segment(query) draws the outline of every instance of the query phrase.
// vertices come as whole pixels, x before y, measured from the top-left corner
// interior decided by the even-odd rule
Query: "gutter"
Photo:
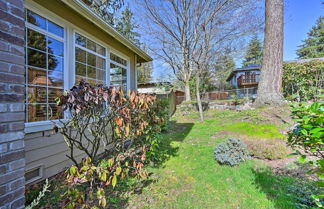
[[[83,2],[80,0],[60,0],[81,15],[113,37],[118,41],[120,42],[132,51],[134,52],[146,62],[152,61],[153,60],[151,56],[150,56],[145,52],[133,43],[127,39],[109,24],[103,20],[100,16],[93,11]]]

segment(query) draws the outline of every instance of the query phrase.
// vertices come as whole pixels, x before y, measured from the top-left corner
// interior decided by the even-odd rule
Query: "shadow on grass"
[[[170,157],[176,156],[179,149],[179,147],[175,146],[174,142],[182,142],[190,132],[194,124],[192,123],[178,123],[175,121],[170,121],[168,125],[168,130],[161,134],[160,142],[157,149],[154,153],[153,160],[154,165],[151,166],[154,167],[159,167],[163,166],[164,162],[165,162],[170,159]]]
[[[154,153],[154,159],[154,163],[149,166],[156,168],[163,166],[164,163],[172,157],[177,155],[178,150],[179,152],[179,147],[174,145],[173,142],[182,142],[190,132],[194,124],[192,123],[178,123],[175,121],[170,121],[168,125],[167,131],[163,132],[161,135],[160,142],[158,148]],[[148,179],[144,180],[129,179],[122,182],[116,187],[116,190],[111,193],[109,200],[110,206],[109,208],[127,208],[129,203],[129,199],[130,195],[135,194],[141,194],[144,188],[157,181],[158,180],[151,175]]]
[[[283,175],[277,175],[272,172],[270,168],[266,168],[262,169],[252,169],[254,176],[255,183],[260,190],[260,191],[267,195],[267,198],[275,204],[275,208],[285,209],[296,208],[316,208],[316,205],[314,201],[311,196],[314,192],[317,193],[318,188],[311,182],[307,180],[299,178]]]
[[[176,121],[170,121],[167,131],[161,134],[160,142],[158,150],[156,150],[156,160],[154,163],[153,167],[159,167],[171,157],[176,156],[179,149],[179,147],[173,145],[172,142],[182,142],[190,132],[193,126],[193,123],[176,123]],[[150,178],[144,180],[140,180],[135,178],[131,178],[120,181],[114,189],[107,191],[108,203],[108,208],[126,208],[128,204],[130,195],[135,194],[141,194],[144,188],[157,181],[157,180],[152,177],[148,177]],[[36,208],[61,208],[64,201],[62,194],[67,191],[67,186],[65,184],[65,176],[63,172],[50,179],[50,188],[51,192],[45,194],[40,203]],[[26,203],[29,204],[36,198],[39,192],[42,188],[42,182],[27,190]]]

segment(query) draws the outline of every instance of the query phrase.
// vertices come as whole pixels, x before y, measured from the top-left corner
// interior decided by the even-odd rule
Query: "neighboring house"
[[[173,91],[171,83],[167,82],[152,82],[148,83],[144,83],[138,84],[138,91],[139,93],[150,94],[156,94],[158,98],[164,98],[168,99],[169,107],[169,114],[170,116],[175,112],[176,108],[176,96],[174,91]]]
[[[237,89],[246,88],[253,88],[258,86],[259,81],[260,77],[260,73],[261,65],[250,65],[247,67],[239,68],[234,70],[229,76],[226,81],[227,81]]]
[[[178,105],[182,103],[184,100],[185,102],[185,92],[181,90],[177,90],[175,91],[176,99],[176,105]]]
[[[0,0],[0,121],[0,208],[24,208],[24,183],[32,183],[54,175],[72,165],[65,155],[67,148],[62,136],[51,131],[55,120],[64,118],[63,114],[58,112],[55,103],[55,98],[65,90],[69,89],[79,80],[84,79],[93,84],[98,83],[116,86],[121,86],[126,90],[133,90],[137,88],[136,75],[136,64],[151,61],[151,57],[131,42],[125,38],[112,27],[104,21],[80,0]],[[83,157],[80,153],[79,160]]]

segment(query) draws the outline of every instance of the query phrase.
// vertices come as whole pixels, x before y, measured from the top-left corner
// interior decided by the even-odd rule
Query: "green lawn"
[[[153,173],[152,178],[154,181],[147,186],[138,194],[131,195],[128,200],[129,208],[218,208],[222,209],[241,208],[251,209],[276,208],[293,208],[293,202],[287,195],[287,185],[291,185],[295,180],[289,177],[277,177],[273,175],[268,168],[259,161],[249,161],[242,164],[238,167],[233,167],[221,166],[214,160],[213,151],[216,145],[225,140],[232,131],[236,136],[241,134],[246,137],[261,138],[271,137],[280,138],[284,138],[283,134],[278,131],[283,128],[281,125],[270,124],[266,119],[261,117],[258,110],[238,112],[230,111],[211,111],[207,113],[207,120],[204,122],[199,122],[198,117],[195,113],[187,117],[176,118],[171,122],[169,131],[163,135],[163,150],[166,157],[165,162],[155,168],[150,169]],[[222,132],[227,133],[224,135],[218,135]]]
[[[162,143],[159,153],[160,162],[147,168],[152,173],[146,181],[133,178],[126,180],[120,181],[116,188],[108,193],[109,208],[141,208],[156,209],[163,208],[187,209],[192,208],[197,209],[202,208],[225,209],[265,209],[272,208],[287,209],[296,208],[292,199],[295,195],[288,191],[290,186],[298,184],[293,177],[275,176],[261,161],[251,160],[244,163],[237,167],[220,166],[214,159],[213,153],[216,145],[226,140],[231,136],[256,140],[263,138],[276,138],[280,140],[285,140],[285,136],[279,131],[285,129],[288,125],[270,114],[268,109],[259,109],[239,112],[231,111],[211,111],[205,112],[206,120],[200,123],[198,113],[193,113],[188,116],[175,117],[170,121],[168,131],[162,135]],[[51,179],[51,190],[41,201],[39,208],[62,208],[62,195],[66,190],[66,185],[63,176]],[[27,196],[27,202],[35,198],[41,187],[28,191]]]

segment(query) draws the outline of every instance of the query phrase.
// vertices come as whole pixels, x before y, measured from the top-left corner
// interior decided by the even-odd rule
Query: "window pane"
[[[48,37],[48,53],[60,56],[63,56],[64,46],[63,42],[58,41],[52,38]]]
[[[63,73],[56,71],[48,71],[48,86],[63,87],[64,79]]]
[[[87,63],[86,62],[86,52],[83,50],[77,47],[76,47],[75,51],[76,55],[74,56],[76,56],[76,60],[79,62]]]
[[[49,120],[48,110],[50,109],[53,116],[51,119],[63,118],[63,113],[58,113],[55,102],[56,98],[63,93],[64,79],[64,43],[46,35],[42,32],[40,32],[27,28],[26,46],[27,50],[26,61],[26,66],[28,75],[26,89],[27,87],[26,104],[26,109],[28,112],[25,119],[29,122]],[[56,24],[32,12],[27,10],[27,22],[36,25],[44,30],[63,38],[64,36],[64,29]],[[48,88],[50,87],[60,87],[58,88]]]
[[[64,65],[63,58],[57,56],[51,55],[49,53],[48,58],[48,69],[51,70],[60,71],[58,72],[63,72]]]
[[[46,104],[29,104],[28,107],[28,122],[42,121],[47,120],[46,114],[47,116]]]
[[[37,26],[45,30],[46,30],[46,19],[38,15],[33,12],[32,12],[29,10],[27,10],[27,21],[32,24]]]
[[[100,80],[105,81],[106,80],[105,77],[105,71],[97,69],[97,80]]]
[[[28,89],[28,102],[31,103],[46,103],[47,98],[47,94],[46,87],[33,86],[29,86]]]
[[[87,69],[87,77],[96,79],[96,68],[88,66]]]
[[[63,118],[63,112],[60,107],[59,109],[58,106],[55,104],[49,104],[48,109],[48,115],[50,120],[54,120]]]
[[[33,66],[42,68],[46,68],[46,54],[42,52],[37,51],[32,49],[28,49],[28,65],[32,65]]]
[[[106,55],[105,51],[106,51],[104,47],[98,44],[97,44],[96,48],[96,52],[99,54],[103,55],[104,57]]]
[[[76,63],[76,75],[78,75],[86,77],[86,66],[82,64],[78,63]]]
[[[47,85],[47,78],[46,71],[44,70],[37,69],[29,67],[28,70],[28,84],[39,85]]]
[[[28,46],[33,48],[41,50],[45,52],[46,50],[46,36],[33,30],[29,29],[27,31],[28,41],[27,39],[28,45]]]
[[[86,38],[81,35],[77,33],[76,34],[76,38],[75,36],[76,40],[75,39],[76,44],[77,44],[81,46],[86,47]]]
[[[96,67],[101,69],[105,69],[105,59],[98,57],[97,56],[97,60]]]
[[[87,53],[87,64],[95,67],[96,65],[96,56],[88,52]]]
[[[48,103],[56,103],[56,101],[55,101],[57,97],[61,96],[63,93],[63,89],[61,89],[49,88],[48,91]]]
[[[48,21],[48,31],[58,36],[63,38],[64,36],[64,29],[56,24],[50,21]]]
[[[110,53],[110,59],[116,62],[125,66],[127,66],[127,61],[124,59],[112,53]]]
[[[85,79],[88,83],[94,84],[99,83],[104,83],[106,79],[105,73],[107,68],[106,63],[106,59],[99,56],[95,53],[105,56],[106,50],[104,47],[89,39],[76,33],[75,40],[76,38],[76,43],[82,45],[83,47],[86,42],[86,48],[96,53],[89,52],[88,50],[84,50],[79,47],[75,47],[75,52],[76,62],[75,66],[76,78],[76,83],[78,83],[81,79]]]
[[[122,71],[121,68],[113,64],[110,64],[110,73],[113,74],[119,74],[120,73],[121,75]]]
[[[87,40],[87,48],[95,52],[96,52],[96,43],[88,39]]]

